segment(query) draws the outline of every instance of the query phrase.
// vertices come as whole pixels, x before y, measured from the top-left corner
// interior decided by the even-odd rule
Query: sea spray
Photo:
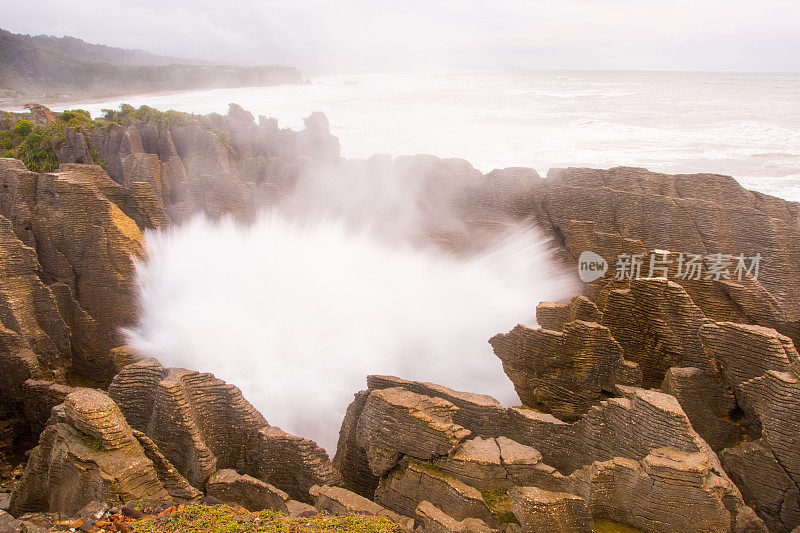
[[[519,227],[497,240],[497,244],[467,258],[372,238],[366,231],[354,231],[338,220],[324,219],[296,222],[274,213],[264,213],[253,223],[245,226],[227,218],[212,222],[199,215],[184,225],[146,233],[147,260],[137,263],[140,311],[139,322],[124,334],[137,351],[157,358],[165,365],[208,371],[241,388],[246,398],[275,426],[312,439],[334,452],[342,417],[355,392],[364,388],[367,374],[387,374],[439,383],[453,388],[490,394],[510,405],[519,401],[487,341],[494,333],[507,331],[518,323],[535,324],[535,306],[539,301],[562,300],[576,292],[575,279],[552,260],[549,242],[534,228]]]

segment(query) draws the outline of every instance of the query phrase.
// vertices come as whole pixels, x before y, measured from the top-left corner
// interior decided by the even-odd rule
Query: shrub
[[[81,109],[75,109],[73,110],[66,110],[58,115],[58,120],[66,122],[70,125],[77,125],[92,122],[91,116],[88,111]]]
[[[24,119],[17,122],[14,127],[14,132],[18,135],[22,136],[26,136],[30,134],[33,128],[33,122]]]

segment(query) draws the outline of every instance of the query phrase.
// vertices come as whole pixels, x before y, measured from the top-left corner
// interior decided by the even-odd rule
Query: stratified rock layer
[[[70,516],[91,501],[123,502],[136,499],[167,500],[169,496],[154,467],[130,429],[119,409],[109,397],[98,391],[90,389],[81,389],[67,395],[63,405],[63,414],[43,431],[38,445],[32,452],[21,479],[12,496],[10,511],[14,516],[31,511],[51,511]]]
[[[165,370],[156,360],[148,359],[127,366],[114,378],[108,393],[117,403],[132,427],[144,433],[157,445],[159,450],[192,485],[202,489],[210,476],[221,468],[230,468],[276,486],[296,499],[308,500],[308,490],[312,485],[331,483],[337,479],[324,450],[311,441],[290,435],[270,425],[243,397],[239,389],[208,374],[173,368]]]

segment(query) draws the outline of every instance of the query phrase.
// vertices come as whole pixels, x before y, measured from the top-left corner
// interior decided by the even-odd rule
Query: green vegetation
[[[59,165],[57,154],[59,149],[65,144],[65,127],[74,127],[77,131],[88,132],[96,127],[97,123],[92,120],[88,110],[76,109],[62,112],[56,116],[56,121],[46,125],[35,124],[31,121],[26,119],[15,120],[19,115],[4,112],[0,118],[0,156],[14,158],[22,160],[28,169],[38,172],[51,172],[56,170]]]
[[[45,126],[36,125],[27,120],[19,120],[12,129],[0,130],[0,148],[2,157],[9,157],[22,160],[29,169],[38,172],[50,172],[56,170],[59,164],[56,154],[59,148],[64,145],[64,131],[65,123],[58,121],[52,124]]]
[[[88,448],[93,451],[97,452],[101,451],[105,451],[105,447],[100,439],[91,435],[85,433],[79,430],[75,430],[78,437],[84,444]]]
[[[511,502],[506,489],[496,489],[492,490],[486,489],[478,489],[485,502],[492,512],[495,518],[504,523],[519,523],[511,510]]]
[[[33,127],[33,123],[28,120],[19,120],[14,127],[13,131],[16,134],[24,137],[31,133]]]
[[[240,508],[234,508],[226,505],[210,506],[193,505],[179,509],[163,517],[141,519],[132,523],[133,531],[137,533],[233,533],[238,532],[307,533],[343,532],[366,533],[391,533],[398,532],[399,528],[385,517],[358,515],[353,515],[333,517],[322,515],[305,518],[291,518],[284,514],[267,511],[252,513]]]
[[[593,530],[594,533],[642,533],[642,531],[619,523],[604,519],[594,519]]]
[[[171,110],[163,111],[144,105],[136,108],[128,104],[122,104],[118,110],[103,109],[103,118],[93,121],[89,112],[82,109],[65,110],[55,116],[55,121],[46,125],[36,124],[24,117],[31,116],[0,111],[0,157],[16,158],[22,160],[28,169],[37,172],[52,172],[58,169],[58,150],[65,145],[65,127],[72,127],[84,134],[91,155],[94,161],[105,166],[105,162],[101,161],[97,150],[92,147],[89,133],[98,128],[104,133],[116,124],[126,127],[135,121],[151,123],[170,128],[174,126],[186,126],[195,119],[203,128],[215,134],[224,146],[230,147],[230,136],[228,132],[228,117],[215,113],[207,115],[198,115]],[[237,106],[231,108],[233,112],[246,113]]]

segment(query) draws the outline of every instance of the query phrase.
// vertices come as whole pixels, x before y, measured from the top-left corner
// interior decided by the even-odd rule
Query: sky
[[[800,0],[787,0],[268,0],[71,0],[4,0],[0,26],[16,33],[70,35],[92,42],[127,48],[138,48],[159,54],[242,64],[279,64],[296,66],[305,72],[366,72],[457,69],[578,69],[800,72]]]

